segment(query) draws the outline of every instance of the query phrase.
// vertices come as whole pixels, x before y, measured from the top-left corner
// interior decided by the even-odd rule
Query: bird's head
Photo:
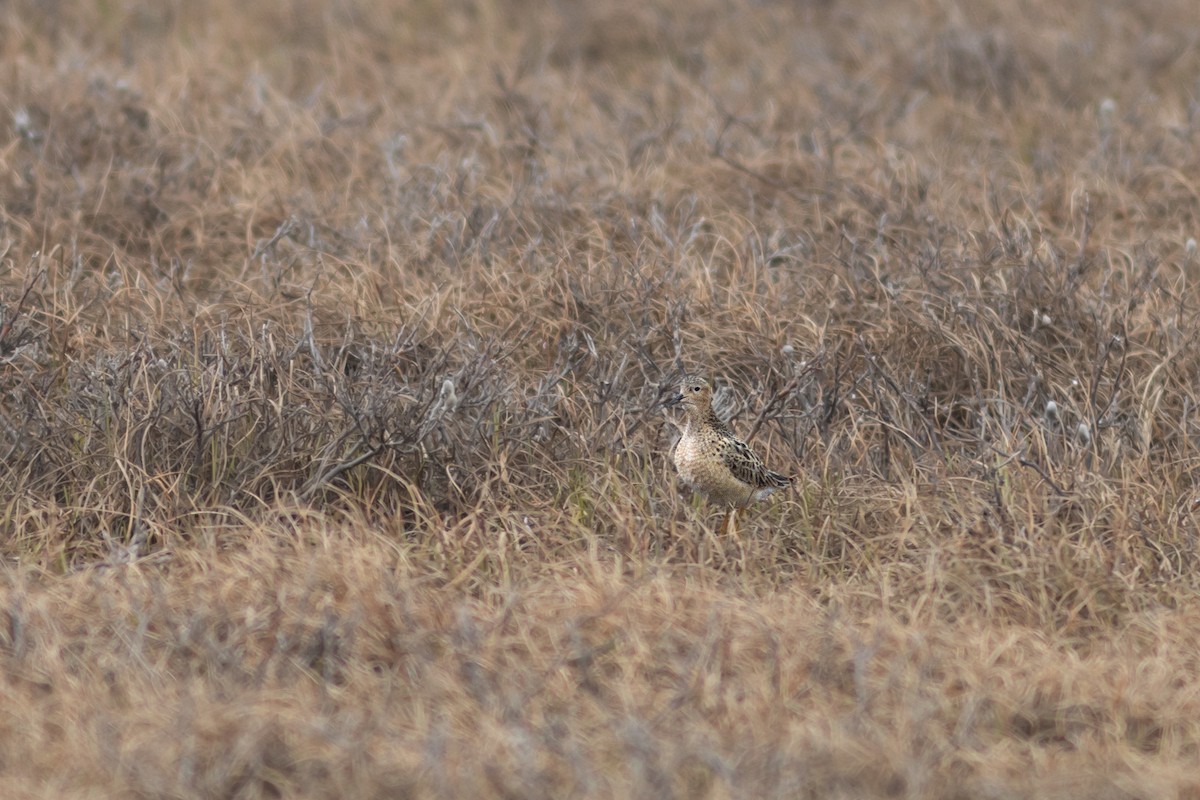
[[[680,384],[679,391],[667,399],[666,404],[670,406],[682,405],[688,411],[710,408],[712,392],[711,386],[705,378],[697,375],[685,375]]]

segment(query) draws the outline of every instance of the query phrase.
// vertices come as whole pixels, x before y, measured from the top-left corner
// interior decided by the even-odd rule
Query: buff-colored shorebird
[[[777,490],[790,487],[795,478],[769,470],[760,457],[719,418],[712,408],[712,388],[706,379],[695,375],[687,375],[682,380],[679,392],[666,401],[668,406],[682,405],[684,410],[683,423],[679,429],[681,434],[673,455],[674,463],[682,480],[713,502],[726,505],[729,509],[721,524],[720,531],[733,528],[736,514],[753,502],[766,498]]]

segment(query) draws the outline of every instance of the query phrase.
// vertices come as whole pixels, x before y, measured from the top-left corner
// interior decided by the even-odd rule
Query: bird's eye
[[[696,385],[691,388],[691,392],[697,393],[701,391],[701,387],[698,385]]]

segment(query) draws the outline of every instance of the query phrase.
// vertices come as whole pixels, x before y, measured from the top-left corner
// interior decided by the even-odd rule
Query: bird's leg
[[[720,553],[721,563],[729,563],[729,555],[727,547],[727,540],[725,534],[730,530],[735,512],[735,508],[727,508],[715,533],[714,537],[714,543],[716,547],[716,551]]]
[[[747,566],[747,553],[745,543],[738,534],[737,527],[737,515],[741,508],[736,506],[730,509],[728,517],[729,521],[728,528],[730,535],[737,547],[739,568],[744,572]]]

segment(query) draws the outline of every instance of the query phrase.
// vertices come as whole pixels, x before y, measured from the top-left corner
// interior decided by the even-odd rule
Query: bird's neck
[[[710,407],[703,409],[695,409],[691,414],[687,415],[685,422],[686,431],[691,432],[699,430],[706,427],[713,428],[720,431],[727,431],[728,427],[716,414],[714,410]]]

